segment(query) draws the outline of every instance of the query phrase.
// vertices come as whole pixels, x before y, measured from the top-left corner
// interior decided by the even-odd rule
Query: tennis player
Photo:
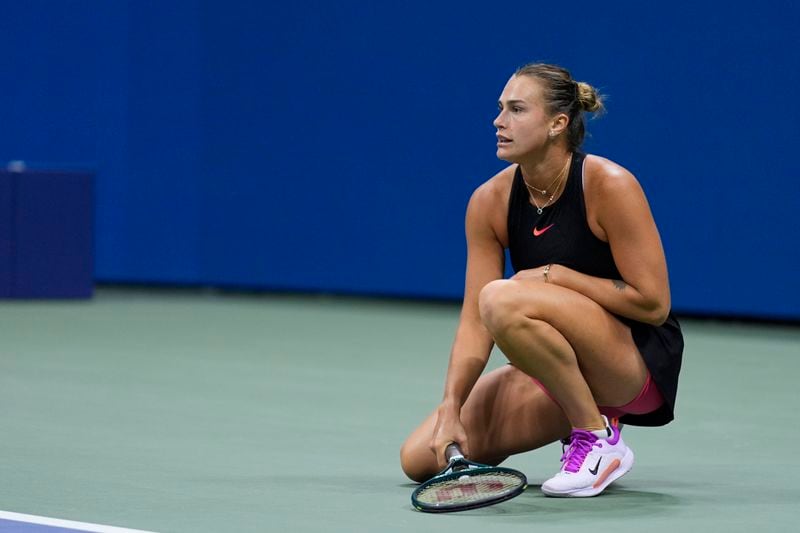
[[[634,454],[620,436],[621,423],[656,427],[672,421],[684,340],[678,323],[672,314],[666,260],[656,225],[639,182],[627,169],[605,158],[580,152],[585,132],[585,114],[603,111],[602,99],[590,84],[575,81],[564,67],[532,63],[520,68],[508,81],[500,97],[496,120],[497,156],[511,164],[474,191],[467,208],[466,229],[468,252],[463,309],[452,349],[442,403],[408,438],[401,448],[402,469],[412,480],[425,481],[445,466],[444,448],[455,441],[473,461],[496,465],[508,457],[562,439],[564,444],[561,469],[541,486],[545,495],[567,497],[595,496],[633,467]],[[494,343],[504,352],[510,364],[481,376]],[[504,249],[508,248],[515,276],[504,280]]]

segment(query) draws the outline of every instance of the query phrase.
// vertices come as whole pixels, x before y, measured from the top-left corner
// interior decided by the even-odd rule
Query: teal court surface
[[[396,532],[577,531],[592,527],[612,531],[794,531],[800,514],[800,463],[796,446],[800,439],[800,327],[684,320],[686,348],[675,423],[663,428],[625,428],[625,438],[638,458],[632,472],[598,498],[575,500],[545,499],[538,486],[559,468],[560,444],[511,458],[506,464],[527,473],[531,487],[517,499],[485,509],[445,515],[429,515],[413,511],[408,500],[415,485],[403,478],[397,454],[404,437],[440,400],[449,350],[460,310],[455,304],[159,289],[101,288],[93,300],[82,302],[0,302],[0,451],[0,531],[39,532],[139,530],[161,532]],[[502,353],[494,352],[490,367],[504,364]]]

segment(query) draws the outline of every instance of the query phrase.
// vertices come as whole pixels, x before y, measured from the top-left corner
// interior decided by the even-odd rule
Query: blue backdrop
[[[494,103],[511,71],[532,59],[560,63],[608,94],[608,115],[591,123],[586,150],[614,159],[631,169],[643,184],[660,227],[669,262],[675,309],[684,312],[800,319],[797,238],[793,222],[800,194],[793,157],[796,139],[798,70],[797,3],[761,2],[758,8],[702,2],[689,6],[571,2],[569,13],[559,3],[404,2],[224,2],[217,0],[126,2],[40,0],[5,4],[0,22],[0,70],[4,97],[0,102],[0,160],[23,159],[35,167],[96,169],[96,280],[103,281],[209,284],[271,289],[453,298],[461,297],[464,266],[463,213],[471,191],[505,165],[494,158]]]

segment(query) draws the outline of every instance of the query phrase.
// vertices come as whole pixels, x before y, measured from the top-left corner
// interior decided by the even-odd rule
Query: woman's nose
[[[503,121],[502,120],[503,116],[503,112],[502,111],[498,113],[498,114],[493,121],[493,123],[494,127],[499,129],[504,126],[503,125]]]

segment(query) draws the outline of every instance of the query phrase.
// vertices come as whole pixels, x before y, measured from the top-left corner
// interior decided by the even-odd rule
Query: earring
[[[549,133],[549,137],[552,138],[554,138],[556,135],[556,133],[551,130]]]

